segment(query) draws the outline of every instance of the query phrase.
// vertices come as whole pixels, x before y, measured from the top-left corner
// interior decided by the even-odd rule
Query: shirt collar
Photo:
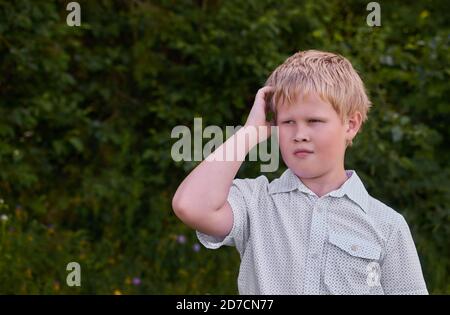
[[[346,170],[347,175],[349,178],[336,190],[332,191],[324,196],[338,197],[342,197],[345,195],[357,204],[365,213],[368,210],[369,196],[363,184],[355,170]],[[317,195],[313,192],[288,168],[281,176],[270,183],[269,188],[269,193],[271,194],[285,192],[289,192],[297,189],[300,191],[317,197]]]

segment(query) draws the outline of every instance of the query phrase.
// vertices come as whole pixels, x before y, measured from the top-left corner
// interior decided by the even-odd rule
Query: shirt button
[[[352,252],[353,251],[357,251],[359,247],[357,244],[353,244],[351,247]]]
[[[313,253],[311,257],[314,259],[317,259],[318,258],[318,254],[317,253]]]

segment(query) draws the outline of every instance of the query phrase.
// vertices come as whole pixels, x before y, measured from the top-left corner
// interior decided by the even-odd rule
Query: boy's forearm
[[[246,126],[239,130],[202,162],[185,178],[176,191],[172,204],[175,212],[186,214],[194,214],[198,215],[204,213],[217,210],[225,204],[232,182],[245,158],[248,153],[258,142],[258,135],[257,128]]]

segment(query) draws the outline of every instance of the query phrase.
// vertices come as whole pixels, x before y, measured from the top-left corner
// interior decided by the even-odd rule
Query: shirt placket
[[[309,238],[310,242],[306,264],[306,273],[304,285],[304,294],[320,294],[321,276],[321,262],[323,259],[323,248],[326,237],[326,216],[327,198],[319,198],[315,204],[313,209],[310,233]]]

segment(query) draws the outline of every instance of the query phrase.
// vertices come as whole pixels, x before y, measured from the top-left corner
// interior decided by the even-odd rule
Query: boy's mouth
[[[298,157],[305,157],[315,152],[311,151],[313,150],[303,149],[297,149],[294,151],[294,155]]]

